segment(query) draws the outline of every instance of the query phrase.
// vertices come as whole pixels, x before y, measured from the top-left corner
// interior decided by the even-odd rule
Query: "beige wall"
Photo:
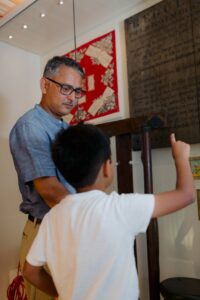
[[[0,78],[1,87],[0,94],[0,174],[1,208],[0,213],[0,298],[2,300],[6,299],[5,295],[9,276],[9,271],[17,266],[18,258],[19,244],[25,217],[20,213],[18,208],[21,198],[18,189],[17,179],[9,149],[8,138],[10,130],[19,116],[28,109],[40,100],[40,94],[38,81],[40,74],[40,58],[37,56],[14,47],[11,47],[3,43],[0,43],[0,67],[1,65]]]

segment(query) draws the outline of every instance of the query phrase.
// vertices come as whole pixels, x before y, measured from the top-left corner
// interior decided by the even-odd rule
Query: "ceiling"
[[[2,18],[0,20],[0,41],[16,46],[39,55],[43,55],[55,48],[74,39],[73,0],[64,0],[62,5],[60,5],[58,0],[26,0],[16,8]],[[148,0],[74,0],[75,14],[75,26],[76,36],[83,34],[102,24],[108,22],[119,15],[131,11],[134,7],[140,3],[143,3]],[[0,2],[0,7],[3,1],[11,2],[13,1],[4,0]],[[45,17],[41,17],[41,13],[45,13]],[[23,28],[24,25],[28,25],[26,29]],[[12,35],[12,39],[8,37]]]

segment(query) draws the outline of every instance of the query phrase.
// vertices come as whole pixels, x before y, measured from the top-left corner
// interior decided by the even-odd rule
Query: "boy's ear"
[[[111,160],[109,159],[105,161],[103,165],[103,175],[106,177],[110,177],[112,175]]]

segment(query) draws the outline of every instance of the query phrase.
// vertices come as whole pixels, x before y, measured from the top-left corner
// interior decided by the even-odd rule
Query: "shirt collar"
[[[58,119],[51,115],[46,111],[38,104],[37,105],[36,103],[35,108],[42,116],[44,118],[51,120],[51,122],[52,122],[57,125],[63,124],[63,120],[62,119]]]

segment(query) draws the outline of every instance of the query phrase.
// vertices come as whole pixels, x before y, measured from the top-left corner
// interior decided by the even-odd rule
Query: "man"
[[[51,145],[56,135],[59,131],[68,127],[68,124],[63,121],[62,117],[70,113],[74,106],[76,106],[78,99],[82,97],[85,92],[82,88],[83,80],[85,75],[79,64],[73,60],[64,56],[55,56],[47,62],[40,84],[42,95],[41,102],[22,116],[16,123],[10,134],[10,147],[18,177],[19,186],[22,197],[22,202],[19,209],[24,213],[28,215],[28,219],[24,229],[20,253],[20,267],[23,268],[26,255],[38,230],[40,224],[44,216],[49,210],[52,207],[58,203],[69,193],[74,193],[75,191],[73,187],[69,185],[59,172],[54,163],[51,156]],[[35,289],[25,281],[26,292],[29,300],[39,300],[54,299]]]

